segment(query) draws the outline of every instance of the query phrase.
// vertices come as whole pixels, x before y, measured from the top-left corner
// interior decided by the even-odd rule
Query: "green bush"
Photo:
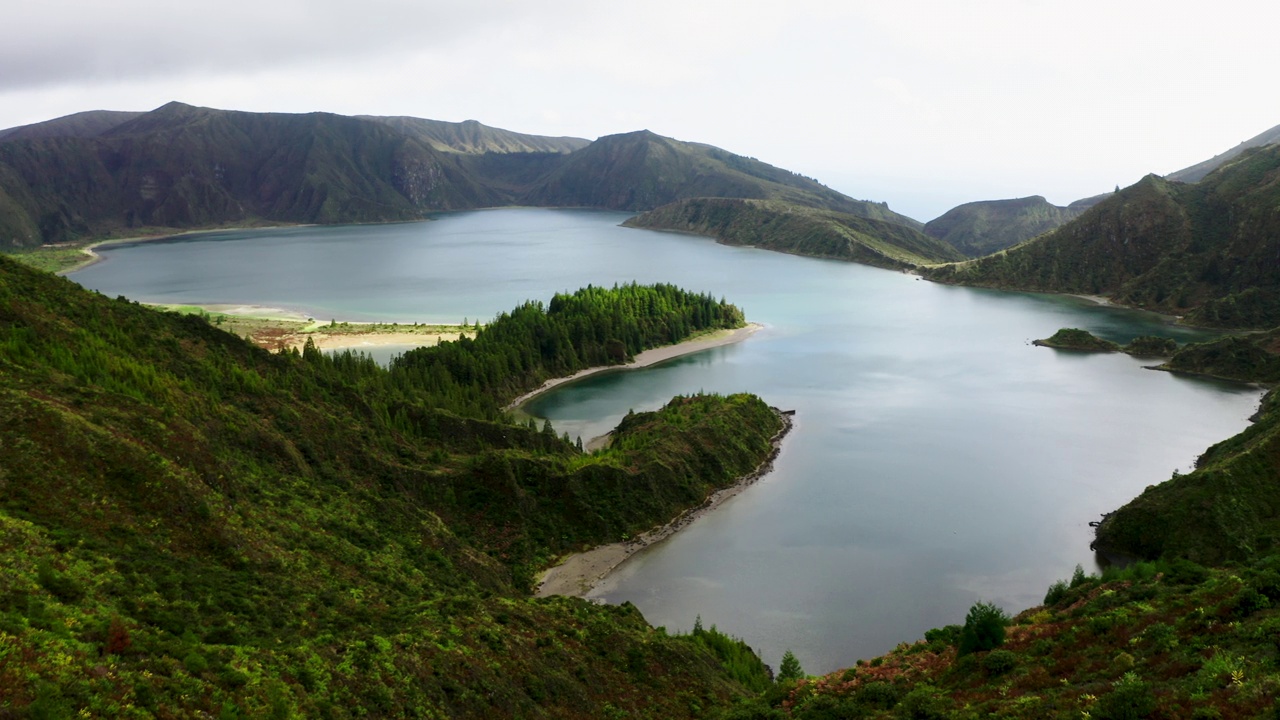
[[[991,651],[981,660],[981,664],[984,670],[990,675],[995,676],[1004,674],[1012,670],[1018,665],[1019,659],[1017,654],[1010,651],[997,649]]]
[[[1095,720],[1140,720],[1149,716],[1157,708],[1154,695],[1149,685],[1141,681],[1132,673],[1127,673],[1123,678],[1115,683],[1113,691],[1099,698],[1091,710],[1090,715]]]
[[[1062,600],[1070,589],[1066,581],[1060,580],[1051,585],[1044,599],[1043,604],[1048,606],[1055,605]]]
[[[974,604],[969,611],[961,633],[958,652],[961,656],[976,652],[991,650],[1003,644],[1005,637],[1005,628],[1009,619],[1003,610],[993,604],[980,602]]]

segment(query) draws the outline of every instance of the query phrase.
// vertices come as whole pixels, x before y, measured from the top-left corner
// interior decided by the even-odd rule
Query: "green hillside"
[[[1091,208],[1077,219],[1048,234],[997,254],[965,263],[933,269],[925,275],[937,281],[1005,288],[1104,295],[1119,303],[1184,316],[1189,323],[1221,327],[1268,328],[1280,325],[1280,263],[1280,218],[1273,209],[1280,204],[1280,145],[1246,152],[1194,185],[1177,184],[1152,175]]]
[[[921,225],[916,221],[891,211],[884,204],[855,200],[830,189],[809,178],[708,145],[678,141],[644,131],[604,137],[567,157],[562,165],[530,191],[523,199],[525,204],[545,206],[581,206],[631,210],[650,210],[682,199],[712,197],[780,200],[802,206],[832,210],[900,224],[917,230]]]
[[[901,224],[844,213],[801,206],[779,201],[708,198],[695,198],[669,204],[628,219],[625,226],[692,232],[713,237],[726,244],[751,246],[788,253],[853,261],[876,266],[895,268],[957,260],[963,256],[946,243],[934,239]]]
[[[1077,216],[1082,211],[1052,205],[1041,195],[1025,198],[975,202],[960,205],[926,224],[923,230],[926,235],[945,241],[969,257],[977,257],[1010,247],[1062,225]]]
[[[532,600],[526,592],[532,570],[561,553],[621,537],[665,520],[767,458],[780,421],[760,400],[746,395],[678,397],[660,411],[631,417],[611,450],[587,456],[554,433],[440,408],[450,399],[406,366],[387,371],[357,356],[265,352],[195,316],[162,313],[103,297],[0,257],[0,579],[0,714],[17,717],[121,716],[128,717],[689,717],[767,684],[763,668],[743,645],[715,633],[676,638],[648,626],[632,606],[608,607],[571,599]],[[650,294],[637,287],[573,295],[545,313],[544,327],[595,327],[589,309]],[[458,362],[463,369],[526,351],[518,342],[479,341],[493,327],[518,329],[539,322],[522,313],[488,325]],[[550,368],[592,347],[585,339],[529,349]],[[689,305],[695,324],[705,321],[696,297],[657,288],[670,310]],[[670,324],[629,315],[651,338],[680,323],[678,311]],[[482,378],[461,374],[451,384],[485,395]],[[413,362],[420,369],[434,353],[424,348]]]

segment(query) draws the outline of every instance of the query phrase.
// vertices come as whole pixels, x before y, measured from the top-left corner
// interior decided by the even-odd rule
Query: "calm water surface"
[[[1064,353],[1028,344],[1063,327],[1082,327],[1118,342],[1149,332],[1195,338],[1147,314],[1098,307],[1077,299],[938,286],[901,273],[716,244],[705,238],[616,227],[626,214],[590,211],[502,210],[451,214],[429,223],[221,233],[104,250],[105,261],[71,276],[84,286],[145,301],[176,303],[249,303],[298,309],[320,318],[442,322],[488,318],[521,302],[586,285],[662,281],[726,297],[767,328],[740,345],[718,348],[646,369],[593,376],[538,398],[526,408],[584,440],[609,430],[629,409],[652,409],[679,393],[752,391],[777,407],[797,410],[796,423],[772,474],[718,510],[625,565],[595,592],[601,600],[634,602],[654,624],[688,630],[696,616],[748,641],[773,666],[790,647],[810,673],[835,669],[920,637],[930,627],[961,622],[971,603],[986,599],[1014,611],[1039,603],[1052,581],[1069,576],[1076,563],[1094,569],[1088,523],[1178,470],[1187,471],[1204,448],[1243,429],[1261,394],[1255,389],[1152,372],[1128,356]]]

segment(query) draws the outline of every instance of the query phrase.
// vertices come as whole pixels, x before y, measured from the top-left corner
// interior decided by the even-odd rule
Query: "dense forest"
[[[557,293],[546,306],[534,300],[501,314],[469,338],[407,352],[392,365],[388,379],[400,389],[427,394],[436,406],[470,414],[493,417],[496,410],[519,395],[539,387],[546,379],[571,375],[585,368],[625,363],[646,348],[678,343],[699,332],[742,327],[745,323],[741,309],[705,294],[692,294],[670,285],[641,286],[633,283],[607,289],[589,286],[571,294]]]
[[[413,380],[349,354],[332,358],[314,350],[270,354],[195,317],[163,313],[85,291],[72,283],[0,259],[0,511],[0,714],[17,717],[119,716],[124,717],[690,717],[768,684],[767,671],[742,643],[712,631],[676,637],[648,626],[633,608],[599,606],[572,598],[531,599],[531,574],[558,555],[642,531],[667,520],[768,458],[781,420],[761,400],[748,395],[678,397],[660,411],[631,416],[611,449],[586,455],[553,432],[511,422],[492,409],[468,416],[440,408]],[[638,349],[709,322],[741,322],[736,308],[669,288],[628,287],[563,296],[528,328],[578,327],[579,314],[616,320],[649,301],[664,310],[601,328],[591,336],[631,343],[628,327],[645,327]],[[515,357],[537,357],[529,382],[564,358],[519,344],[534,336],[513,330],[506,348]],[[524,321],[495,322],[470,343],[476,359],[504,347],[503,333]],[[478,388],[470,398],[505,397],[516,389],[491,391],[461,376],[450,387]],[[590,343],[563,348],[594,359]],[[435,362],[427,352],[408,363]]]

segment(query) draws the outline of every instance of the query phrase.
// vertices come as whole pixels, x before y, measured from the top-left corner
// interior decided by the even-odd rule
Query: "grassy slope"
[[[1280,200],[1280,145],[1244,153],[1195,185],[1181,185],[1150,176],[1091,208],[1077,219],[1048,234],[995,255],[931,271],[927,276],[938,281],[1006,288],[1107,295],[1117,302],[1185,316],[1189,322],[1225,327],[1269,328],[1280,324],[1280,267],[1274,260],[1280,249],[1280,218],[1273,209]]]
[[[830,189],[813,180],[767,164],[708,145],[678,141],[645,131],[605,137],[565,158],[564,163],[539,183],[522,200],[532,205],[604,207],[623,210],[648,210],[679,200],[698,197],[773,199],[809,207],[828,209],[886,221],[917,229],[923,227],[916,221],[891,211],[884,204],[855,200]]]
[[[706,198],[697,198],[669,204],[630,219],[624,224],[630,227],[677,230],[708,235],[728,244],[747,245],[796,254],[849,260],[885,267],[903,267],[958,259],[962,255],[950,246],[903,225],[827,210],[816,209],[779,201]]]
[[[0,663],[1,709],[57,718],[85,707],[95,714],[349,717],[355,715],[601,717],[615,711],[639,717],[683,717],[744,691],[701,644],[655,632],[630,608],[601,607],[574,600],[531,601],[519,587],[526,562],[653,524],[765,456],[777,420],[756,398],[687,397],[646,421],[657,434],[667,422],[690,429],[652,449],[583,457],[555,438],[520,427],[454,417],[405,397],[387,397],[344,380],[337,364],[316,353],[272,356],[193,317],[162,313],[98,296],[0,257],[0,524]],[[648,468],[655,454],[669,458],[661,477]]]
[[[923,230],[929,236],[945,241],[969,257],[986,255],[1018,244],[1062,225],[1081,213],[1077,210],[1055,206],[1040,195],[1025,198],[967,203],[956,207],[926,224]]]

